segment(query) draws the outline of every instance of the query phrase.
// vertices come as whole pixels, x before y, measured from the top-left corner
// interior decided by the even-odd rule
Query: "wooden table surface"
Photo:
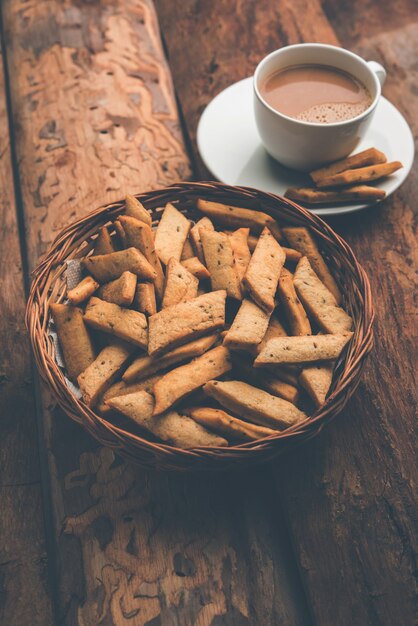
[[[384,64],[389,74],[383,91],[418,133],[418,3],[414,0],[381,1],[297,0],[181,0],[5,0],[1,3],[0,136],[0,314],[2,319],[0,341],[0,623],[5,626],[312,626],[413,626],[416,622],[416,521],[414,435],[414,268],[417,248],[412,225],[418,192],[418,171],[413,171],[399,192],[374,209],[332,221],[335,229],[347,239],[370,275],[377,313],[375,349],[366,366],[362,384],[342,415],[314,440],[269,465],[237,473],[186,476],[142,471],[116,458],[62,413],[38,380],[32,365],[23,317],[31,270],[61,227],[103,203],[180,180],[207,177],[195,150],[196,123],[204,107],[224,86],[250,75],[264,54],[289,42],[316,41],[341,45]]]

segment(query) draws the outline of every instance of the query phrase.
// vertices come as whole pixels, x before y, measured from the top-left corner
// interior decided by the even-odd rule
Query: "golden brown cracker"
[[[171,257],[179,261],[180,260],[183,248],[191,227],[190,221],[179,211],[173,205],[168,203],[165,208],[157,227],[155,238],[155,249],[161,261],[166,265]]]
[[[82,260],[82,266],[100,283],[105,283],[119,278],[124,271],[129,271],[135,274],[140,278],[147,280],[155,280],[156,276],[156,272],[141,252],[139,252],[136,248],[132,247],[127,249],[107,254],[87,257]]]
[[[225,323],[225,305],[226,293],[224,289],[199,296],[193,300],[164,309],[149,318],[149,337],[148,352],[151,356],[160,354],[173,348],[203,336],[223,327]]]
[[[122,273],[119,278],[106,284],[99,288],[97,295],[98,297],[107,302],[114,303],[120,306],[129,307],[132,303],[134,298],[137,282],[137,276],[131,272],[127,271]]]
[[[225,289],[229,297],[239,300],[242,298],[241,292],[240,281],[235,264],[233,252],[230,239],[225,233],[206,229],[202,229],[200,232],[202,246],[206,265],[210,273],[210,279],[213,292],[220,289]]]
[[[170,306],[193,299],[197,296],[199,280],[184,267],[180,262],[173,258],[171,258],[168,263],[166,269],[165,284],[162,302],[162,309]]]
[[[93,296],[87,305],[84,317],[85,323],[94,328],[110,334],[145,349],[147,348],[148,338],[147,320],[142,313],[128,309],[123,308],[115,304],[107,302]]]
[[[254,301],[267,312],[271,313],[275,306],[274,299],[280,274],[285,260],[285,254],[280,245],[274,238],[266,227],[261,234],[258,242],[252,256],[245,275],[242,282]]]
[[[93,344],[87,328],[84,323],[83,316],[81,309],[67,305],[54,303],[50,305],[51,313],[54,321],[68,376],[73,380],[91,364],[95,358],[95,352]]]

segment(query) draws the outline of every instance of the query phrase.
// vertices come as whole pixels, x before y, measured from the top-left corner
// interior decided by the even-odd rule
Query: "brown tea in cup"
[[[292,66],[277,71],[269,75],[260,86],[260,92],[265,102],[280,113],[301,121],[324,124],[340,122],[356,117],[368,109],[371,104],[372,99],[367,89],[355,78],[351,74],[333,67],[324,65],[305,64]]]

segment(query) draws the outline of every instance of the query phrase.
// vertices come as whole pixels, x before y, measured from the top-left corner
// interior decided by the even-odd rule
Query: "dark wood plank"
[[[116,459],[110,451],[102,448],[58,410],[50,396],[43,392],[44,453],[47,457],[51,483],[58,600],[58,619],[61,624],[145,625],[242,626],[274,620],[278,624],[307,625],[310,621],[279,507],[271,500],[272,478],[262,470],[227,476],[177,476],[141,471]],[[132,191],[157,187],[188,176],[191,170],[180,132],[170,76],[163,57],[153,7],[150,1],[134,0],[89,3],[51,0],[28,4],[15,0],[5,0],[4,13],[14,118],[16,127],[16,146],[26,223],[28,259],[32,267],[58,229],[90,208]]]
[[[303,40],[310,41],[321,41],[333,44],[338,43],[335,34],[323,13],[319,0],[283,0],[272,2],[268,0],[243,1],[217,0],[213,2],[199,2],[195,0],[186,0],[180,3],[167,0],[156,0],[156,6],[179,101],[186,123],[186,131],[191,142],[196,172],[201,179],[211,179],[212,175],[206,169],[199,157],[196,147],[196,127],[201,114],[212,97],[234,82],[252,75],[257,64],[266,54],[281,46]]]
[[[415,620],[417,586],[414,581],[415,561],[418,548],[416,538],[417,510],[416,493],[413,486],[417,479],[414,445],[416,438],[416,385],[414,381],[415,311],[413,299],[417,250],[413,229],[418,177],[415,169],[403,187],[390,199],[375,209],[351,218],[334,220],[333,224],[348,240],[367,270],[371,281],[376,309],[376,337],[374,353],[367,366],[363,382],[356,396],[334,426],[317,441],[290,460],[291,469],[296,470],[302,461],[313,470],[304,476],[295,470],[294,479],[287,483],[278,479],[290,518],[308,583],[318,594],[312,594],[314,613],[321,623],[413,624]],[[418,6],[399,1],[396,5],[353,3],[348,11],[340,12],[340,4],[327,2],[325,6],[343,44],[367,58],[381,61],[389,72],[384,94],[400,108],[412,125],[415,135],[418,130],[416,81],[418,62],[417,30]],[[308,525],[314,537],[326,536],[328,550],[324,550],[320,540],[315,542],[306,533]],[[319,598],[331,590],[330,603],[325,607]],[[351,601],[343,605],[338,600],[344,594],[350,594]],[[319,558],[324,560],[323,573],[318,575],[317,564]],[[305,514],[303,523],[300,519],[302,510]]]
[[[377,306],[376,347],[356,396],[341,417],[316,440],[274,463],[273,473],[298,558],[300,570],[314,618],[319,625],[332,625],[413,623],[414,597],[413,561],[416,548],[413,531],[416,520],[416,507],[412,485],[416,467],[412,453],[414,425],[412,307],[414,253],[416,249],[412,232],[412,220],[418,181],[415,172],[395,197],[369,212],[334,221],[334,226],[353,246],[369,273]],[[390,72],[385,92],[417,126],[417,97],[416,82],[417,54],[415,14],[410,3],[401,1],[394,12],[394,4],[356,2],[340,12],[341,4],[336,1],[326,3],[326,16],[335,20],[336,34],[317,4],[309,3],[302,9],[296,5],[290,16],[288,2],[267,3],[236,2],[227,4],[221,0],[206,4],[200,14],[201,4],[191,0],[175,7],[163,0],[157,2],[174,78],[190,138],[194,141],[198,119],[206,103],[227,85],[252,73],[256,64],[265,53],[286,43],[315,40],[337,43],[339,34],[343,44],[384,63]],[[398,29],[389,33],[384,30],[392,27],[392,19],[382,20],[392,14]],[[374,35],[368,38],[370,24]]]
[[[0,332],[0,507],[0,623],[10,626],[48,626],[52,621],[41,492],[35,409],[28,345],[23,322],[25,303],[24,285],[16,209],[14,194],[2,53],[0,44],[0,221],[0,317],[2,321]]]

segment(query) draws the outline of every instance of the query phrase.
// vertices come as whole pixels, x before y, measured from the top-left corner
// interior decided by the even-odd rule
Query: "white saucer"
[[[200,154],[206,166],[215,178],[226,184],[255,187],[261,190],[283,196],[288,187],[311,186],[309,176],[285,168],[269,156],[261,144],[254,120],[252,81],[251,77],[233,84],[215,97],[205,109],[200,119],[197,132],[197,143]],[[382,97],[366,136],[356,148],[355,153],[370,147],[376,147],[387,155],[388,161],[400,160],[404,167],[375,185],[385,190],[388,197],[400,186],[407,176],[412,166],[414,155],[414,144],[412,132],[403,116],[389,101]],[[360,210],[372,205],[369,203],[337,205],[311,209],[313,213],[324,216],[338,215]]]

